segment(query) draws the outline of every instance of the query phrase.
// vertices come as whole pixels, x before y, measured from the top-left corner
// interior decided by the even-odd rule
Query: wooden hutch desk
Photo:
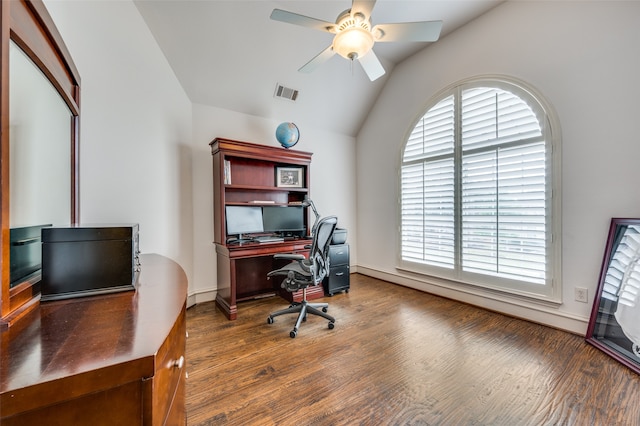
[[[244,300],[278,294],[290,301],[300,301],[302,292],[292,294],[280,289],[280,280],[267,280],[267,273],[284,265],[286,261],[272,259],[275,253],[309,253],[305,246],[311,244],[309,228],[308,213],[305,209],[304,221],[306,237],[279,242],[238,244],[227,242],[225,207],[230,206],[300,206],[309,193],[311,153],[232,140],[217,138],[210,143],[213,160],[213,215],[217,265],[217,287],[216,305],[230,320],[237,319],[237,302]],[[300,171],[301,179],[297,186],[279,185],[276,172],[280,168],[292,168]],[[321,285],[307,289],[307,299],[313,299],[325,295]]]
[[[185,273],[177,263],[159,255],[141,255],[141,270],[136,290],[110,294],[44,302],[30,314],[0,334],[0,422],[3,426],[58,425],[186,425],[185,388],[186,299],[187,281]]]

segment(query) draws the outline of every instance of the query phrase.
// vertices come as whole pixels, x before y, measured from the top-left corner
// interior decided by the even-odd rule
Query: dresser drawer
[[[179,406],[184,405],[184,386],[178,386],[185,373],[186,369],[185,348],[186,350],[186,336],[185,307],[183,310],[171,332],[156,355],[157,362],[155,374],[153,378],[153,399],[152,412],[153,418],[150,424],[155,425],[164,425],[168,414],[173,404]],[[186,423],[184,418],[182,423],[173,423],[176,425],[182,425]]]
[[[331,245],[329,249],[330,267],[341,265],[349,265],[349,244],[341,244],[339,245]]]

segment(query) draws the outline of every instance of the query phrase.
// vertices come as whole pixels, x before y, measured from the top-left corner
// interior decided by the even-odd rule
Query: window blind
[[[408,139],[405,147],[401,172],[401,255],[403,260],[456,270],[460,273],[470,273],[505,278],[509,280],[543,285],[548,283],[549,231],[548,220],[550,197],[547,163],[550,157],[539,119],[529,104],[512,92],[495,87],[473,87],[456,91],[439,102],[420,119]]]
[[[495,149],[462,157],[462,266],[465,271],[497,275],[541,284],[545,283],[546,237],[545,148],[543,143],[535,143],[506,149]]]
[[[402,196],[401,207],[401,238],[402,242],[401,257],[417,262],[424,262],[446,268],[454,268],[454,164],[453,160],[454,144],[454,96],[449,96],[441,101],[428,111],[418,122],[408,139],[404,153],[404,163],[401,173]]]
[[[405,166],[402,170],[402,186],[407,189],[402,193],[402,257],[413,261],[424,262],[434,265],[447,268],[454,268],[454,229],[453,158],[434,161]]]
[[[404,161],[409,162],[413,160],[434,157],[441,155],[452,154],[454,149],[454,96],[449,96],[441,101],[433,107],[420,119],[411,133],[405,146],[404,155]]]

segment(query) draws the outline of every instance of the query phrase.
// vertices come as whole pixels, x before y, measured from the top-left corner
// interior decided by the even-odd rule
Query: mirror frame
[[[79,217],[79,129],[80,107],[80,78],[72,58],[42,0],[14,0],[0,2],[0,121],[1,133],[0,160],[1,204],[0,225],[0,258],[1,276],[0,299],[0,329],[6,329],[39,305],[39,280],[26,281],[10,288],[10,190],[9,181],[10,177],[9,98],[9,45],[11,40],[17,44],[47,77],[69,108],[72,117],[70,121],[71,133],[69,152],[71,163],[70,177],[71,209],[70,224],[77,224]]]
[[[603,298],[604,286],[610,265],[620,240],[620,230],[624,227],[632,226],[640,227],[640,219],[618,218],[612,218],[606,244],[597,290],[585,339],[588,343],[628,367],[640,375],[640,346],[625,336],[623,328],[615,317],[616,310],[619,303],[608,298]],[[640,262],[636,259],[635,264]]]

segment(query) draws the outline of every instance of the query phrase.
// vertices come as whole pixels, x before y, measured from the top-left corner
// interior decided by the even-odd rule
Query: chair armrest
[[[274,259],[284,259],[301,261],[306,259],[304,255],[300,254],[293,254],[287,253],[289,254],[279,253],[278,253],[273,256]]]

